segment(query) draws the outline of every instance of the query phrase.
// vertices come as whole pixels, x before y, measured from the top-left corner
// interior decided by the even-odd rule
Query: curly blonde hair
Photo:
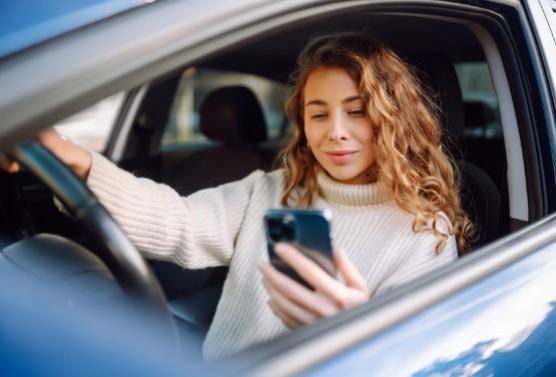
[[[290,195],[296,188],[302,188],[297,206],[311,206],[314,196],[318,191],[316,177],[320,167],[308,146],[304,131],[303,114],[304,104],[303,91],[309,74],[318,67],[331,67],[344,69],[358,85],[376,136],[376,167],[378,171],[378,179],[390,189],[398,206],[414,215],[412,227],[413,232],[430,231],[440,239],[436,246],[437,254],[443,250],[450,235],[455,235],[460,252],[467,251],[475,228],[462,208],[459,194],[460,176],[441,146],[441,132],[438,107],[422,87],[412,69],[390,49],[368,36],[358,33],[343,33],[319,37],[311,40],[299,57],[297,70],[291,75],[292,87],[286,103],[286,114],[294,126],[294,138],[282,152],[280,162],[285,171],[285,184],[280,204],[287,206]]]

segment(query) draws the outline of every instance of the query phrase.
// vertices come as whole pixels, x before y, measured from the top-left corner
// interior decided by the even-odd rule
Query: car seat
[[[434,53],[424,55],[414,56],[410,60],[417,69],[417,76],[421,81],[436,97],[441,110],[440,122],[447,142],[445,145],[461,173],[461,197],[463,207],[477,227],[476,239],[472,241],[472,248],[477,248],[495,239],[499,234],[500,208],[501,199],[499,191],[491,177],[481,168],[465,160],[463,148],[464,124],[465,113],[461,89],[453,64],[442,54]]]
[[[214,186],[243,178],[253,171],[259,169],[267,170],[271,164],[271,158],[258,146],[267,140],[267,127],[262,109],[255,95],[249,88],[242,86],[225,86],[210,92],[202,103],[200,109],[200,129],[203,135],[216,144],[194,152],[173,165],[165,174],[165,181],[183,195],[191,193],[203,188]]]
[[[195,152],[173,164],[172,168],[164,172],[163,180],[183,195],[205,188],[240,179],[257,169],[267,169],[270,165],[270,159],[257,145],[267,140],[267,129],[262,109],[252,90],[242,86],[229,86],[217,89],[207,95],[200,108],[200,128],[202,133],[217,144]],[[209,268],[201,270],[186,270],[170,262],[152,261],[152,265],[168,297],[171,311],[174,315],[179,329],[187,335],[196,334],[202,339],[212,320],[227,271],[226,267]]]

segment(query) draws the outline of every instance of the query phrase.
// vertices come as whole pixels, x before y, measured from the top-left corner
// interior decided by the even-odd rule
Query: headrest
[[[462,94],[458,78],[453,64],[443,55],[439,53],[430,53],[412,57],[410,60],[418,70],[417,75],[421,81],[438,95],[437,102],[441,110],[441,115],[440,119],[443,130],[448,133],[456,143],[462,140],[464,132],[464,111]]]
[[[488,123],[496,120],[496,114],[494,110],[485,103],[481,101],[469,101],[464,104],[465,114],[465,128],[471,128],[486,127]]]
[[[208,139],[229,142],[241,142],[256,143],[265,141],[267,138],[267,132],[266,125],[262,109],[254,93],[249,89],[243,86],[230,86],[217,89],[208,94],[201,105],[200,112],[200,125],[201,131]]]

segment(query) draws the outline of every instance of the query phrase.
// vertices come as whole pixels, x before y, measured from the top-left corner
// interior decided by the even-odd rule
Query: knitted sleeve
[[[180,197],[178,193],[167,185],[159,184],[144,178],[139,178],[121,169],[99,154],[92,152],[92,166],[86,183],[116,220],[144,256],[155,259],[169,260],[187,268],[202,268],[229,264],[234,248],[234,243],[241,226],[255,182],[264,173],[258,170],[242,180],[217,187],[199,191],[186,197]]]
[[[436,253],[435,248],[438,242],[438,238],[430,232],[424,231],[425,232],[414,233],[415,241],[412,248],[399,254],[403,259],[399,265],[393,273],[383,281],[379,288],[375,291],[375,295],[381,294],[395,287],[405,284],[418,277],[424,275],[456,260],[458,255],[456,239],[454,235],[449,236],[446,245],[439,255]]]

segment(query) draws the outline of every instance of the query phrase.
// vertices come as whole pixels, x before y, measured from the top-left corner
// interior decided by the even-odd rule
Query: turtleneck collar
[[[317,176],[317,180],[322,197],[329,202],[338,204],[355,206],[372,205],[380,204],[392,200],[392,195],[389,189],[380,182],[365,184],[348,184],[336,181],[323,172],[319,172]]]

